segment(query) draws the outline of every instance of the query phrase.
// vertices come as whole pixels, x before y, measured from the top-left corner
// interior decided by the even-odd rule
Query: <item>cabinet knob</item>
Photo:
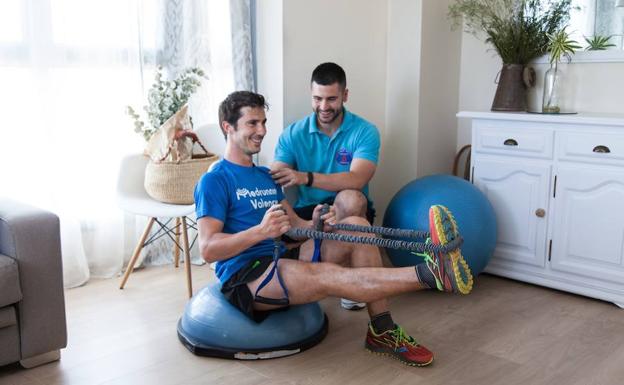
[[[593,148],[593,152],[598,153],[610,153],[610,151],[609,147],[603,145],[599,145]]]
[[[504,141],[504,145],[507,146],[517,146],[518,144],[518,142],[514,139],[509,138]]]
[[[540,208],[536,210],[535,213],[536,216],[541,218],[545,216],[545,210],[541,208]]]

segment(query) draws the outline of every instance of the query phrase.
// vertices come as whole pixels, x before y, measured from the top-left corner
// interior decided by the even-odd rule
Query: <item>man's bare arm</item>
[[[313,173],[313,187],[330,191],[341,191],[347,189],[352,189],[361,190],[372,178],[376,170],[376,165],[372,162],[364,159],[356,158],[351,162],[351,166],[349,172],[327,174],[317,173]],[[307,172],[299,171],[292,169],[291,166],[282,162],[274,162],[271,168],[271,174],[276,182],[285,188],[298,185],[306,185],[308,181],[308,177]]]
[[[199,248],[202,258],[208,262],[212,262],[227,259],[236,255],[264,240],[281,236],[291,228],[289,218],[283,211],[277,209],[280,205],[273,205],[266,213],[261,223],[246,230],[233,234],[227,234],[222,232],[224,223],[217,219],[210,217],[202,217],[197,221],[199,237]]]

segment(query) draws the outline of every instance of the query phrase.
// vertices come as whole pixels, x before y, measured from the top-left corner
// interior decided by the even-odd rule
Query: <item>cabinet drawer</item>
[[[559,151],[558,158],[564,160],[569,160],[591,162],[595,162],[603,164],[609,163],[624,164],[624,135],[618,134],[591,133],[569,132],[558,133]]]
[[[511,129],[499,127],[492,127],[483,126],[479,127],[474,127],[476,140],[474,152],[489,153],[514,156],[521,156],[541,158],[552,158],[553,150],[553,141],[554,133],[550,130],[537,130]]]

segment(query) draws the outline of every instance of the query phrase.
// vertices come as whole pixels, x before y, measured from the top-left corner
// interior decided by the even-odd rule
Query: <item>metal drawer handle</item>
[[[540,208],[536,210],[535,213],[536,216],[541,218],[545,216],[545,210],[541,208]]]
[[[611,152],[609,148],[606,146],[603,145],[599,145],[593,148],[593,152],[598,153],[609,153]]]
[[[509,138],[511,139],[507,139],[504,141],[504,145],[509,146],[517,146],[518,144],[518,142],[514,139],[513,139]]]

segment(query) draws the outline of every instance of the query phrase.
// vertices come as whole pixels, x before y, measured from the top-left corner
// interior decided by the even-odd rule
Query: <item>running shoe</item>
[[[432,273],[436,281],[437,289],[441,291],[466,294],[471,292],[473,284],[473,277],[469,267],[462,255],[459,246],[453,250],[447,252],[437,251],[430,253],[426,253],[425,261],[429,269]],[[429,211],[429,224],[432,244],[443,246],[459,238],[460,237],[457,224],[451,212],[445,206],[439,205],[433,205]]]
[[[369,325],[365,343],[365,348],[369,351],[377,354],[390,356],[409,366],[425,366],[431,364],[434,358],[433,353],[423,346],[417,343],[415,339],[405,333],[403,328],[396,324],[394,329],[378,334],[374,331],[372,325]]]
[[[366,303],[353,301],[345,298],[341,298],[341,307],[347,310],[351,310],[355,311],[363,309],[366,307]]]

